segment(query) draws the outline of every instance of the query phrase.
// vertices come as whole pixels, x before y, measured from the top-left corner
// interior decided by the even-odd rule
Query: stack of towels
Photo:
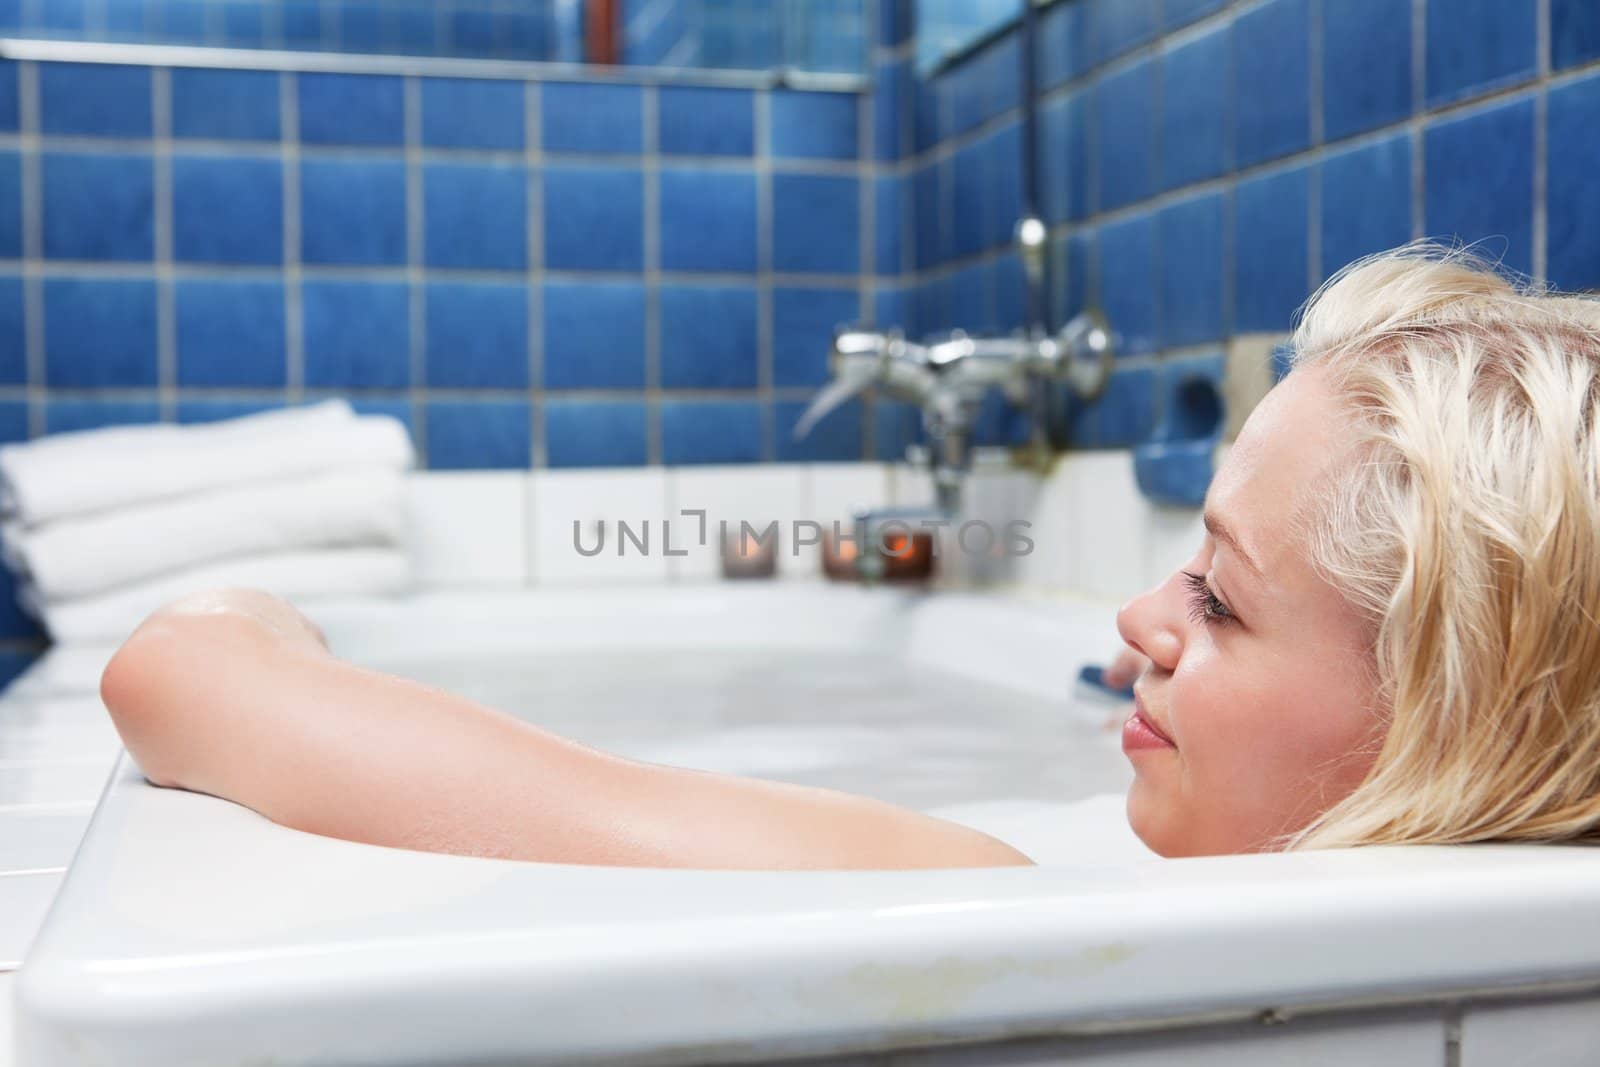
[[[405,426],[390,417],[356,415],[342,399],[206,424],[117,427],[59,435],[0,447],[0,554],[17,577],[18,599],[58,642],[119,639],[162,603],[192,591],[225,586],[255,586],[291,599],[400,592],[411,586],[404,474],[415,459]]]

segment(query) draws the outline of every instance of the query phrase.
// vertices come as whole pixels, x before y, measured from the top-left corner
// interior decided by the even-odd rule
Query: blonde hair
[[[1390,843],[1451,843],[1499,840],[1600,840],[1600,537],[1600,301],[1549,293],[1506,276],[1468,251],[1419,243],[1355,263],[1327,282],[1307,305],[1292,339],[1292,367],[1323,366],[1350,415],[1353,456],[1300,519],[1315,567],[1370,622],[1375,676],[1386,726],[1372,769],[1359,787],[1285,842],[1291,849]]]

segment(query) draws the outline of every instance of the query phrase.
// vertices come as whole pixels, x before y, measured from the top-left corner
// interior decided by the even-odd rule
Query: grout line
[[[539,154],[542,141],[541,112],[542,101],[538,83],[529,82],[524,85],[524,168],[526,187],[526,227],[528,352],[528,397],[530,416],[530,468],[547,466],[548,445],[545,409],[542,400],[544,377],[544,321],[543,176]]]
[[[280,107],[280,143],[282,154],[283,183],[284,275],[286,366],[286,398],[291,404],[303,399],[305,383],[305,356],[304,337],[302,196],[300,159],[298,138],[289,135],[290,129],[298,130],[298,99],[296,79],[287,74],[279,74]]]
[[[1531,271],[1533,282],[1543,284],[1548,275],[1548,214],[1547,201],[1548,179],[1548,83],[1551,70],[1552,31],[1550,0],[1537,0],[1536,59],[1540,88],[1535,98],[1532,198]]]
[[[652,88],[641,93],[642,146],[641,177],[643,200],[643,243],[645,298],[645,315],[646,463],[652,467],[663,464],[664,448],[661,402],[662,273],[660,264],[659,129],[659,94]]]
[[[157,364],[158,410],[161,421],[175,421],[177,416],[178,357],[176,334],[176,284],[172,271],[174,236],[174,210],[172,140],[172,101],[170,71],[158,68],[151,72],[152,156],[154,191],[154,269],[157,306]]]
[[[862,93],[858,99],[858,156],[861,162],[858,184],[858,268],[857,321],[872,321],[876,304],[877,238],[876,213],[878,183],[876,161],[876,130],[874,100],[872,93]],[[862,399],[861,434],[862,458],[869,458],[874,454],[876,401],[875,390],[870,390]]]
[[[757,179],[757,380],[756,396],[761,426],[760,452],[763,461],[776,460],[776,415],[773,393],[774,364],[773,227],[774,214],[771,157],[771,93],[763,92],[757,95],[755,105],[755,167]]]
[[[31,438],[43,435],[46,427],[47,367],[46,360],[45,304],[40,265],[43,260],[42,213],[42,185],[39,154],[40,100],[37,63],[19,63],[19,125],[21,129],[22,204],[24,309],[24,334],[27,394],[28,433]]]
[[[409,398],[413,435],[416,442],[420,469],[428,466],[425,395],[426,361],[426,307],[424,282],[425,232],[423,176],[420,148],[421,138],[421,84],[414,76],[403,81],[406,183],[408,315],[410,330],[409,363]]]

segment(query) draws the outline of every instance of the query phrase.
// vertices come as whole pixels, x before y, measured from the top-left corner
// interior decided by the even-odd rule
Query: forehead
[[[1314,490],[1339,459],[1341,412],[1324,370],[1314,365],[1297,369],[1271,390],[1251,413],[1214,478],[1208,497],[1208,510],[1234,528],[1247,546],[1255,546],[1264,566],[1286,546],[1289,521],[1303,497]]]

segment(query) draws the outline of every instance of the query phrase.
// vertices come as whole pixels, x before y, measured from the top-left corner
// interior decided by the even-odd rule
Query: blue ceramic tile
[[[1156,351],[1161,333],[1158,301],[1157,254],[1157,228],[1155,214],[1141,214],[1100,228],[1098,232],[1098,279],[1103,309],[1118,340],[1117,355],[1127,355]]]
[[[1051,100],[1040,110],[1042,133],[1039,155],[1041,209],[1050,224],[1081,220],[1087,213],[1087,186],[1088,172],[1087,129],[1081,95],[1074,93]]]
[[[1171,189],[1218,176],[1229,168],[1229,110],[1231,105],[1232,67],[1229,26],[1224,26],[1163,53],[1161,62],[1164,100],[1161,123],[1163,189]]]
[[[14,32],[21,28],[21,8],[23,0],[0,0],[0,31]]]
[[[1244,167],[1306,148],[1310,140],[1309,38],[1307,0],[1271,0],[1240,15],[1235,23],[1234,44],[1237,63],[1235,105],[1235,165]]]
[[[772,261],[774,271],[803,273],[856,273],[860,268],[860,183],[854,177],[778,174],[772,177]]]
[[[1219,10],[1227,5],[1228,0],[1163,0],[1162,11],[1164,28],[1169,31],[1187,24]]]
[[[1154,426],[1157,401],[1158,376],[1155,367],[1119,368],[1112,373],[1103,392],[1091,403],[1073,403],[1068,438],[1074,448],[1123,448],[1147,440]]]
[[[409,286],[396,282],[346,281],[317,281],[302,283],[303,335],[306,385],[313,387],[354,388],[404,388],[410,385],[410,351]]]
[[[1038,38],[1034,53],[1035,68],[1041,89],[1051,89],[1082,74],[1089,66],[1089,38],[1086,30],[1082,3],[1057,3],[1039,12]]]
[[[642,182],[639,170],[631,168],[548,166],[543,173],[544,254],[546,267],[557,269],[637,271],[643,268],[642,217]]]
[[[638,466],[648,463],[648,422],[646,405],[636,401],[600,401],[548,400],[543,408],[547,466],[554,468]]]
[[[1435,3],[1426,6],[1426,99],[1432,106],[1531,78],[1536,72],[1536,0],[1451,0],[1449,4]]]
[[[172,159],[173,201],[173,252],[179,261],[251,264],[276,264],[282,262],[282,164],[276,159],[178,155]]]
[[[519,164],[432,163],[424,165],[425,261],[429,267],[522,270],[527,268],[527,219],[528,181],[526,168]]]
[[[430,387],[525,389],[529,383],[529,324],[527,288],[520,284],[463,284],[431,282],[426,287],[426,344],[425,377]]]
[[[1014,239],[1015,223],[1022,213],[1022,180],[1021,171],[1023,152],[1020,124],[1015,122],[1000,127],[976,143],[983,160],[981,195],[976,205],[980,208],[983,227],[981,237],[983,248],[1010,244]],[[957,200],[958,209],[965,209],[968,202]]]
[[[771,154],[777,158],[856,159],[858,152],[858,96],[853,93],[843,93],[777,90],[770,96],[771,130]]]
[[[76,37],[84,31],[86,26],[85,0],[51,0],[37,9],[33,19],[34,25],[48,36],[59,36]]]
[[[230,5],[223,8],[223,39],[228,46],[235,47],[261,48],[265,46],[265,37],[264,12],[261,8]]]
[[[1411,239],[1411,148],[1409,134],[1401,133],[1376,143],[1328,156],[1321,165],[1321,268],[1324,278],[1357,258],[1401,245]]]
[[[758,383],[758,302],[755,288],[747,286],[663,286],[660,293],[660,363],[661,385],[665,388],[754,388]]]
[[[1239,182],[1234,195],[1234,328],[1242,332],[1255,331],[1283,332],[1289,329],[1293,312],[1307,298],[1309,285],[1308,244],[1309,168],[1301,166]]]
[[[908,105],[913,95],[911,64],[909,60],[902,60],[878,63],[875,68],[872,94],[874,155],[878,161],[895,161],[902,155]]]
[[[406,191],[405,163],[397,160],[316,158],[301,161],[301,257],[306,264],[373,265],[401,265],[407,262]]]
[[[1023,328],[1027,322],[1027,293],[1024,274],[1020,258],[1013,252],[988,262],[984,268],[988,275],[990,306],[984,325],[986,329],[1000,333],[1008,333]]]
[[[808,406],[808,401],[782,400],[774,403],[775,449],[777,462],[838,462],[863,460],[864,451],[864,408],[860,398],[852,398],[839,406],[814,425],[805,437],[796,440],[794,429]]]
[[[1212,193],[1176,203],[1162,209],[1159,215],[1161,278],[1161,339],[1163,348],[1187,346],[1220,339],[1224,333],[1224,194]]]
[[[45,338],[45,381],[51,387],[84,388],[124,386],[154,386],[157,382],[156,283],[143,280],[86,280],[51,278],[44,281]]]
[[[420,445],[415,427],[413,402],[409,399],[350,396],[348,399],[353,411],[359,415],[375,415],[393,419],[401,424],[411,437],[414,446]]]
[[[660,410],[664,462],[669,465],[758,462],[762,459],[762,412],[755,401],[665,401]]]
[[[51,398],[44,405],[46,434],[66,433],[115,426],[156,423],[160,421],[159,405],[154,401],[63,400]]]
[[[1322,6],[1323,42],[1323,118],[1325,138],[1334,140],[1408,118],[1412,110],[1412,0],[1343,0]]]
[[[950,327],[976,332],[985,331],[990,312],[989,277],[982,263],[972,263],[951,275],[945,290]]]
[[[397,146],[404,144],[404,100],[403,81],[399,77],[321,73],[301,73],[297,78],[300,141],[311,144]]]
[[[658,174],[661,270],[674,271],[754,272],[757,266],[757,183],[753,170],[666,168]]]
[[[379,50],[381,35],[381,21],[378,8],[372,5],[358,4],[345,0],[339,12],[340,17],[338,30],[340,49],[347,52],[371,53]]]
[[[284,292],[282,282],[182,279],[175,284],[177,377],[179,386],[220,386],[259,387],[283,386],[286,381],[285,313]]]
[[[15,131],[20,128],[19,99],[18,64],[9,60],[0,60],[0,131]]]
[[[1551,40],[1552,66],[1557,69],[1563,69],[1600,57],[1600,7],[1591,0],[1551,0]]]
[[[897,328],[908,334],[914,333],[915,325],[912,315],[913,308],[910,289],[902,286],[879,286],[874,294],[872,323],[882,329]]]
[[[859,323],[861,317],[860,300],[856,291],[847,289],[779,288],[773,291],[773,384],[780,386],[820,386],[829,379],[828,361],[835,329]]]
[[[1098,290],[1091,273],[1098,255],[1096,231],[1077,228],[1064,241],[1058,240],[1054,245],[1056,272],[1053,279],[1055,288],[1052,298],[1053,321],[1059,327],[1085,308]]]
[[[937,266],[949,253],[945,224],[947,220],[953,221],[953,213],[943,210],[943,204],[947,202],[941,191],[941,172],[939,162],[930,162],[914,173],[912,187],[915,245],[915,263],[918,270]],[[950,166],[947,159],[944,166]]]
[[[942,102],[935,82],[917,77],[914,81],[913,147],[917,153],[924,152],[938,143],[943,123],[942,114]]]
[[[149,67],[43,63],[38,66],[41,129],[48,134],[119,137],[150,137],[152,132],[151,76]]]
[[[293,50],[320,50],[324,47],[320,0],[283,0],[280,18],[285,46]]]
[[[880,47],[893,47],[912,39],[915,25],[915,0],[878,0],[877,7],[878,18],[875,41]]]
[[[941,99],[941,137],[946,138],[968,132],[982,124],[986,116],[986,98],[985,69],[970,59],[940,73],[937,77],[937,89]]]
[[[666,155],[721,156],[751,156],[754,151],[754,116],[753,95],[749,90],[685,86],[663,86],[658,89],[659,152]]]
[[[592,282],[576,284],[546,282],[543,291],[543,381],[546,389],[642,389],[646,385],[645,364],[646,340],[646,292],[643,285],[633,282]]]
[[[984,247],[984,173],[985,155],[978,142],[968,144],[957,150],[949,160],[949,172],[951,180],[951,201],[956,208],[949,217],[950,253],[953,258],[967,258],[979,252]]]
[[[1124,0],[1084,0],[1090,40],[1090,59],[1093,64],[1098,64],[1116,57],[1154,38],[1158,31],[1157,4]]]
[[[1548,102],[1547,167],[1547,196],[1548,230],[1547,277],[1558,287],[1569,289],[1600,289],[1600,197],[1595,196],[1594,177],[1600,173],[1600,140],[1593,135],[1600,126],[1600,73],[1551,89]]]
[[[1156,91],[1155,64],[1149,60],[1144,60],[1096,84],[1093,106],[1096,113],[1095,140],[1099,170],[1098,174],[1099,210],[1108,210],[1147,198],[1155,191],[1154,122]]]
[[[174,68],[171,72],[172,128],[174,137],[260,141],[277,141],[280,137],[280,77],[276,72]]]
[[[948,330],[954,326],[949,295],[949,280],[944,278],[931,278],[917,284],[913,296],[915,321],[918,334],[932,334]]]
[[[151,156],[78,153],[44,153],[42,157],[43,225],[43,250],[47,258],[82,260],[148,261],[154,256],[154,170]]]
[[[905,241],[907,226],[906,213],[909,182],[904,177],[880,177],[874,179],[874,227],[875,231],[874,272],[881,277],[897,275],[906,268]]]
[[[425,417],[428,467],[435,470],[458,469],[525,469],[531,462],[531,411],[529,403],[523,400],[487,401],[433,401],[426,404]]]
[[[423,144],[430,147],[520,150],[525,147],[524,83],[517,81],[498,81],[479,79],[424,79],[421,91],[421,135]]]
[[[208,20],[205,0],[166,0],[155,9],[160,17],[158,22],[160,39],[166,43],[200,45],[206,42]]]
[[[639,154],[642,149],[642,123],[641,90],[638,86],[589,83],[576,84],[546,83],[540,89],[541,105],[542,143],[545,151],[596,154]]]
[[[15,277],[0,277],[0,384],[27,384],[27,364],[25,347],[24,286],[21,278]]]
[[[1483,253],[1522,273],[1531,273],[1533,230],[1533,171],[1535,102],[1525,97],[1429,125],[1424,133],[1424,160],[1425,186],[1424,231],[1430,236],[1474,242],[1484,238]]]
[[[22,254],[21,168],[19,155],[15,152],[0,151],[0,258],[20,258]]]
[[[905,460],[907,447],[923,440],[921,409],[907,402],[879,399],[874,402],[872,410],[873,434],[873,458],[882,461],[898,462]]]

